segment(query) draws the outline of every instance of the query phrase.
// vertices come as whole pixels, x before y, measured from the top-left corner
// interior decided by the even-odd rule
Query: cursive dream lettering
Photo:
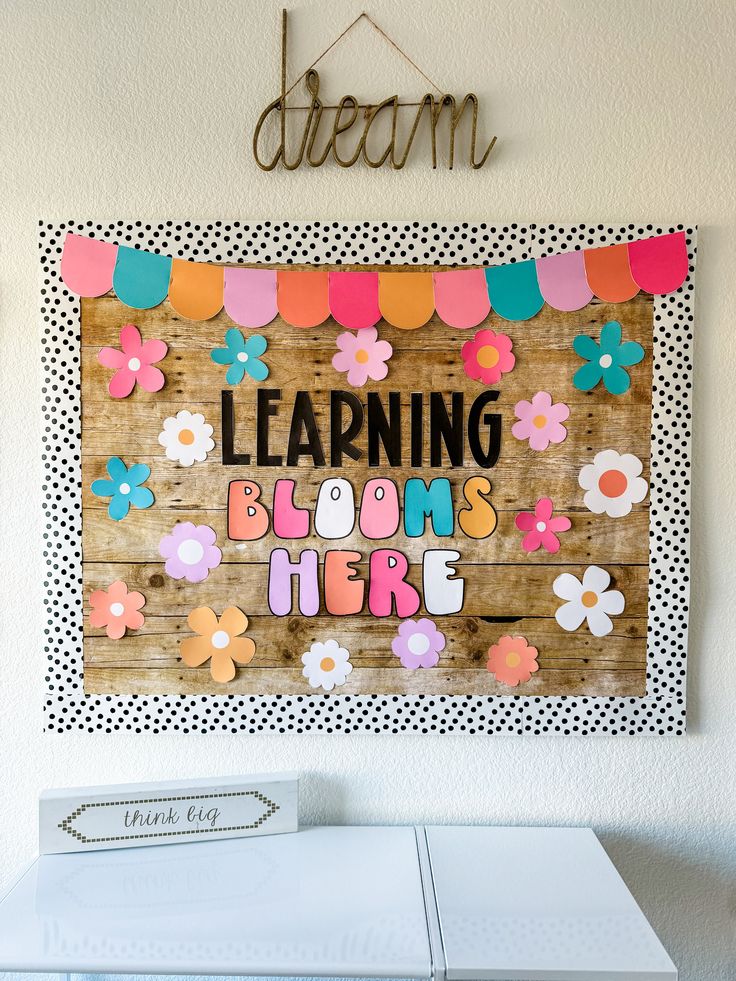
[[[253,138],[253,153],[258,166],[265,171],[271,171],[280,163],[287,170],[295,170],[304,163],[314,168],[321,166],[331,156],[338,165],[345,168],[355,165],[360,159],[370,168],[378,168],[388,163],[395,170],[403,169],[410,155],[422,117],[427,114],[431,144],[432,169],[437,169],[438,126],[447,116],[448,124],[448,144],[447,165],[450,170],[454,168],[456,135],[466,110],[470,107],[471,125],[468,157],[470,166],[477,170],[484,166],[496,141],[494,136],[480,158],[476,158],[476,147],[479,101],[475,94],[467,93],[458,105],[454,96],[447,94],[436,96],[428,93],[418,102],[411,130],[403,146],[397,146],[397,128],[402,105],[395,94],[368,108],[362,121],[357,127],[361,106],[353,95],[344,95],[332,110],[333,118],[323,120],[329,110],[319,97],[320,79],[317,71],[311,68],[304,77],[310,102],[307,108],[307,116],[300,139],[294,147],[287,147],[286,112],[288,108],[284,94],[265,107],[258,121]],[[278,113],[280,143],[270,157],[264,160],[261,144],[262,131],[274,113]],[[367,145],[373,126],[387,118],[390,122],[390,136],[385,145],[371,156]],[[360,136],[350,145],[346,145],[357,130]]]

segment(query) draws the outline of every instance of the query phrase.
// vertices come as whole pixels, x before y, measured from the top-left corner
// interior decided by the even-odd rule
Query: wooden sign
[[[247,777],[231,777],[85,788],[47,790],[41,794],[39,802],[40,854],[112,849],[293,832],[297,830],[298,775],[292,773]]]

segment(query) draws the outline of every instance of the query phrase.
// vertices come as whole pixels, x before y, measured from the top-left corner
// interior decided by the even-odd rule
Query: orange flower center
[[[333,658],[329,657],[323,657],[320,662],[320,668],[322,671],[329,672],[335,669],[335,662]]]
[[[519,654],[515,651],[507,652],[505,659],[506,666],[510,668],[514,668],[519,666],[521,662],[521,658]]]
[[[367,351],[363,349],[358,349],[355,353],[355,359],[358,364],[363,364],[367,363],[369,359],[369,355]]]
[[[587,608],[591,608],[595,606],[598,601],[598,597],[596,593],[592,591],[588,590],[583,593],[581,597],[581,602],[583,606]]]
[[[193,432],[189,429],[182,429],[179,434],[179,442],[185,445],[189,445],[193,444],[195,438]]]
[[[626,491],[628,483],[626,475],[620,471],[615,469],[611,469],[604,472],[600,477],[598,486],[601,493],[608,498],[616,498],[622,495]]]
[[[534,417],[532,421],[534,426],[539,429],[541,429],[545,426],[547,422],[547,418],[543,415],[539,414]]]
[[[478,364],[483,368],[491,368],[496,366],[499,360],[499,353],[496,347],[492,345],[483,345],[478,351],[476,356]]]

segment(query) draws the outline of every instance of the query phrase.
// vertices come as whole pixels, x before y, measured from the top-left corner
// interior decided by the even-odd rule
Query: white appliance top
[[[675,981],[676,969],[591,829],[565,828],[430,827],[426,832],[449,981]]]
[[[431,960],[414,828],[315,827],[293,834],[101,852],[47,855],[37,860],[0,905],[0,971],[65,971],[113,973],[225,975],[234,974],[427,979],[431,974]]]

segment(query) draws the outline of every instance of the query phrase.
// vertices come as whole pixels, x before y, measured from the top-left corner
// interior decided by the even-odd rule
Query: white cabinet
[[[113,851],[42,856],[0,903],[0,971],[19,972],[24,981],[35,972],[73,981],[107,980],[116,975],[208,977],[403,979],[407,981],[675,981],[677,972],[594,835],[589,829],[318,827],[290,835]]]

